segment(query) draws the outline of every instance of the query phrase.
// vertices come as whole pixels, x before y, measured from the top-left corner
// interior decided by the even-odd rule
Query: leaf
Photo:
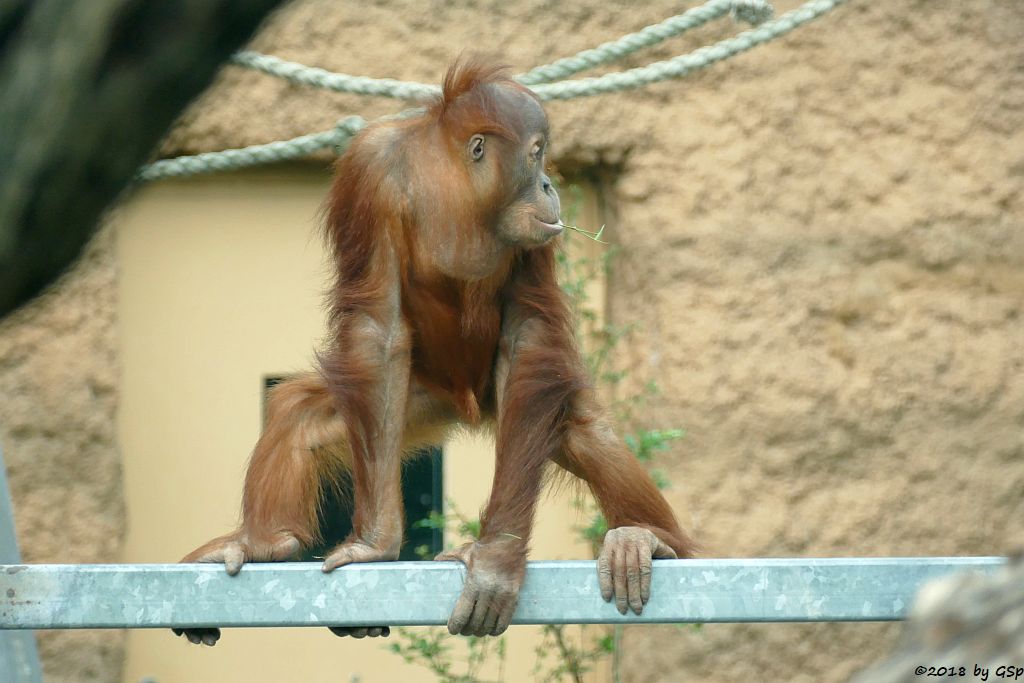
[[[428,516],[417,521],[412,524],[412,528],[424,528],[441,530],[445,529],[448,520],[446,515],[437,511],[431,511]]]
[[[470,538],[475,540],[480,538],[481,532],[481,523],[479,519],[474,519],[472,520],[465,520],[458,526],[458,533],[464,537]]]

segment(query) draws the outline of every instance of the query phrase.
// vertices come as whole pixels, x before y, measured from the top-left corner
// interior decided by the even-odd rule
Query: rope
[[[437,86],[392,79],[378,79],[331,72],[317,67],[313,67],[250,51],[240,51],[232,57],[233,63],[273,75],[297,84],[306,85],[341,92],[408,100],[423,100],[439,94],[441,89]]]
[[[516,77],[519,82],[530,85],[563,79],[574,74],[621,58],[730,13],[735,19],[756,25],[771,17],[773,7],[765,0],[710,0],[705,4],[629,35],[535,69]],[[334,72],[251,51],[240,51],[231,58],[233,63],[296,83],[346,93],[409,100],[422,100],[438,94],[441,90],[436,86],[392,79],[377,79]]]
[[[771,5],[764,0],[711,0],[702,5],[618,39],[543,66],[538,67],[515,78],[525,85],[534,85],[564,79],[576,73],[620,59],[641,49],[651,46],[716,19],[730,12],[735,19],[756,25],[770,18],[773,12]]]
[[[277,162],[301,157],[332,146],[339,155],[351,138],[367,124],[361,116],[350,116],[338,122],[333,129],[284,141],[277,141],[266,144],[157,161],[142,168],[135,178],[139,181],[146,181],[197,174],[206,172],[235,170],[265,163]]]
[[[773,6],[765,0],[733,0],[730,14],[734,21],[742,21],[754,26],[759,25],[770,19],[774,13]]]
[[[543,100],[567,99],[621,91],[673,78],[678,78],[738,54],[783,35],[842,4],[846,0],[811,0],[800,7],[758,27],[712,45],[700,48],[691,53],[642,67],[595,77],[540,85],[532,89]]]
[[[566,99],[620,91],[686,75],[779,37],[835,8],[846,0],[810,0],[800,7],[737,36],[672,59],[629,70],[596,77],[550,83],[544,83],[624,56],[730,12],[734,18],[756,24],[771,15],[771,6],[764,0],[710,0],[703,5],[615,41],[535,69],[519,77],[522,83],[538,84],[531,89],[543,100]],[[233,170],[260,164],[298,158],[332,146],[339,155],[351,138],[367,124],[360,116],[351,116],[342,120],[331,130],[267,144],[158,161],[142,168],[136,177],[143,181],[215,171]],[[233,58],[234,62],[293,82],[337,91],[410,100],[423,100],[437,95],[441,90],[436,86],[390,79],[375,79],[334,73],[254,52],[239,52]],[[408,110],[388,118],[413,116],[417,110]]]

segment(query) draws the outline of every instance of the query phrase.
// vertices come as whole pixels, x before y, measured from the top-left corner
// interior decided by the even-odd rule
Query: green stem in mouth
[[[607,242],[600,239],[606,225],[602,225],[600,229],[595,232],[586,230],[576,226],[566,224],[561,222],[558,224],[565,228],[575,231],[596,242],[603,244],[608,244]]]

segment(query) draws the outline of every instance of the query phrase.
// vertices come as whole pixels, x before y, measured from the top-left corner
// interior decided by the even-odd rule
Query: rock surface
[[[0,322],[0,441],[3,445],[22,560],[35,563],[83,563],[116,562],[126,523],[121,476],[121,460],[116,444],[116,416],[118,373],[116,326],[116,271],[113,230],[107,228],[98,233],[76,266],[41,297]],[[124,651],[124,634],[116,631],[39,631],[39,650],[47,683],[96,683],[119,680]]]
[[[662,460],[673,481],[669,499],[714,556],[1000,555],[1024,544],[1024,66],[1024,4],[1010,0],[904,0],[897,2],[852,2],[774,43],[692,76],[626,93],[552,103],[553,159],[562,173],[583,172],[599,179],[610,212],[607,236],[623,248],[609,284],[611,319],[639,327],[619,359],[637,385],[656,378],[663,394],[645,412],[649,426],[686,428],[689,436]],[[27,560],[56,561],[112,559],[122,524],[112,423],[115,397],[114,268],[106,240],[61,291],[61,305],[42,304],[0,328],[0,416]],[[448,62],[463,50],[483,47],[521,71],[615,38],[681,11],[679,3],[660,0],[628,7],[602,2],[350,2],[304,0],[273,18],[253,47],[280,57],[352,74],[437,82]],[[897,627],[867,624],[726,625],[629,629],[625,638],[624,681],[841,681],[889,652]],[[400,110],[403,104],[315,91],[231,66],[164,144],[168,156],[260,143],[326,129],[351,112],[370,118]],[[51,672],[73,657],[102,664],[116,658],[117,640],[64,633],[43,642],[73,649],[47,659]],[[726,19],[632,56],[625,67],[668,58],[737,31]]]

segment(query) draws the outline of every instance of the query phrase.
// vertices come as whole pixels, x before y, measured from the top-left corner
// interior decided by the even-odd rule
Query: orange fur
[[[320,357],[320,371],[280,384],[271,397],[266,430],[256,446],[245,482],[242,528],[231,537],[265,548],[290,537],[307,547],[317,539],[317,506],[323,490],[349,469],[354,485],[353,537],[335,551],[342,554],[358,544],[361,554],[350,554],[332,564],[394,557],[401,539],[400,458],[418,444],[439,442],[453,423],[495,422],[497,435],[497,461],[491,496],[481,520],[489,565],[513,575],[521,571],[546,464],[553,461],[588,482],[612,525],[646,527],[680,556],[692,554],[692,545],[648,475],[602,421],[574,340],[570,310],[556,281],[553,242],[543,226],[560,207],[542,168],[543,160],[526,155],[547,137],[547,122],[536,96],[506,77],[502,68],[471,61],[454,65],[445,78],[442,96],[419,117],[376,123],[357,136],[339,161],[326,208],[325,234],[334,256],[336,276],[330,295],[331,344]],[[477,138],[487,141],[481,156],[473,158],[467,145]],[[205,557],[225,539],[217,539],[189,557]]]

